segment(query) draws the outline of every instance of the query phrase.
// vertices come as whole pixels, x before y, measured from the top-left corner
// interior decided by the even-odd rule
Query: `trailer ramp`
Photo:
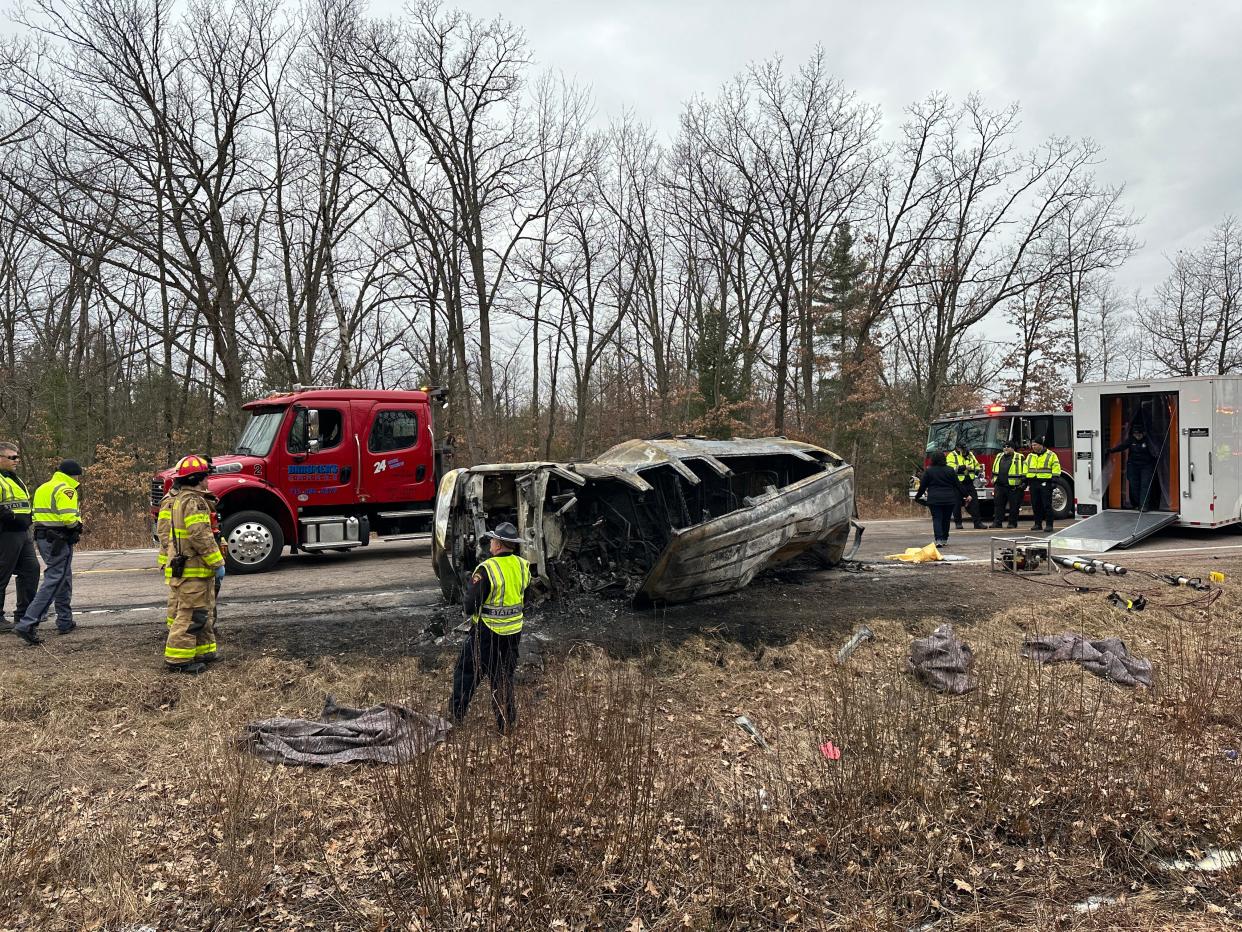
[[[1049,539],[1053,548],[1085,552],[1104,552],[1115,548],[1125,549],[1176,521],[1179,517],[1178,513],[1157,511],[1139,513],[1131,510],[1108,509],[1057,532]]]

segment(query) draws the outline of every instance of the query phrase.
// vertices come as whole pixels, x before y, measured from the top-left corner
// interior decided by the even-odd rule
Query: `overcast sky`
[[[1031,141],[1048,135],[1091,136],[1103,145],[1106,162],[1100,173],[1107,181],[1127,184],[1128,202],[1143,219],[1138,235],[1147,245],[1118,276],[1122,290],[1149,289],[1166,275],[1165,255],[1197,244],[1224,214],[1242,211],[1242,59],[1242,3],[1237,0],[1080,0],[1073,2],[1002,0],[921,0],[864,2],[765,0],[445,0],[486,19],[501,14],[524,29],[539,66],[558,70],[593,88],[601,121],[630,109],[669,137],[675,132],[682,102],[695,94],[711,94],[750,62],[781,54],[792,67],[809,57],[816,43],[823,44],[833,71],[865,99],[881,105],[890,128],[900,121],[902,107],[936,90],[958,97],[977,90],[994,107],[1015,100],[1022,104],[1024,129]],[[396,13],[400,0],[373,0],[375,13]]]

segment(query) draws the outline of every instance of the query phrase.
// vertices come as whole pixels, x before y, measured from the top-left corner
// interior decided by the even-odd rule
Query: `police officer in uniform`
[[[993,462],[992,480],[994,489],[994,504],[992,528],[1001,528],[1003,519],[1007,518],[1007,527],[1016,528],[1025,485],[1023,457],[1016,449],[1015,442],[1010,438],[1004,442],[1003,451]]]
[[[489,540],[490,556],[479,564],[471,578],[464,600],[463,609],[471,624],[470,636],[463,645],[454,671],[450,713],[455,724],[461,724],[474,691],[483,673],[489,678],[497,728],[505,735],[516,725],[517,715],[514,681],[524,614],[524,596],[530,581],[530,563],[513,552],[522,542],[514,525],[505,521],[484,537]]]
[[[1034,524],[1031,531],[1054,531],[1053,521],[1052,494],[1056,479],[1062,472],[1057,454],[1045,446],[1046,438],[1041,437],[1032,441],[1032,452],[1024,457],[1023,474],[1029,487],[1034,515]]]
[[[1134,424],[1131,428],[1129,438],[1106,451],[1110,454],[1126,452],[1126,473],[1130,508],[1142,511],[1148,510],[1158,459],[1152,443],[1141,424]]]
[[[74,548],[82,533],[79,493],[80,478],[84,470],[75,460],[64,460],[51,478],[37,488],[32,500],[32,515],[36,545],[45,565],[42,584],[13,630],[26,644],[35,645],[43,643],[35,630],[51,606],[55,606],[58,633],[67,634],[76,628],[72,613],[72,561]]]
[[[946,457],[946,465],[957,472],[962,488],[962,502],[955,506],[953,517],[957,529],[963,529],[962,504],[963,502],[971,518],[975,529],[981,529],[985,527],[980,518],[977,495],[974,480],[984,472],[982,465],[973,452],[960,442]]]
[[[170,503],[170,533],[166,551],[165,572],[172,594],[170,603],[172,622],[169,626],[164,654],[166,669],[172,672],[197,674],[206,670],[206,664],[218,658],[213,620],[215,595],[215,579],[224,576],[224,559],[212,530],[211,518],[212,508],[204,492],[209,471],[206,458],[189,454],[177,464],[173,496]]]
[[[32,512],[31,496],[27,487],[17,474],[16,467],[20,459],[18,445],[9,441],[0,441],[0,626],[4,623],[4,601],[10,577],[16,576],[16,604],[13,618],[14,624],[19,622],[38,589],[40,570],[31,536]]]

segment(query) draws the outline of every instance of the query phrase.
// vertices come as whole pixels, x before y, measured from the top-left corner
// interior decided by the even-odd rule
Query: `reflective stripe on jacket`
[[[956,471],[959,466],[964,467],[959,474],[966,479],[972,480],[983,473],[983,465],[972,452],[962,455],[954,451],[946,455],[946,464]]]
[[[996,470],[1000,467],[1005,454],[998,455],[993,462],[993,474],[992,481],[994,486],[1000,484],[1010,486],[1022,485],[1024,478],[1024,457],[1019,453],[1015,452],[1009,461],[1007,471],[999,474]]]
[[[23,516],[28,518],[32,512],[32,505],[28,491],[22,482],[14,475],[7,475],[0,472],[0,505],[5,505],[10,509],[14,516]]]
[[[171,508],[175,493],[170,490],[161,500],[158,507],[156,527],[156,534],[159,544],[157,562],[160,567],[164,567],[167,563],[172,549],[172,541]]]
[[[530,581],[530,564],[524,559],[512,553],[488,558],[478,567],[488,575],[489,593],[474,618],[475,623],[481,621],[494,632],[501,635],[517,634],[522,629],[524,614],[524,593]]]
[[[1027,478],[1048,479],[1061,475],[1061,468],[1057,454],[1050,449],[1045,448],[1043,454],[1030,453],[1025,455],[1024,462],[1024,474]]]
[[[170,513],[171,544],[165,573],[171,585],[177,586],[180,580],[172,576],[172,559],[177,555],[183,556],[187,559],[179,579],[209,578],[215,575],[216,568],[223,564],[224,560],[217,541],[211,531],[211,507],[203,493],[190,489],[181,489],[172,498]]]
[[[79,484],[78,479],[57,471],[51,478],[37,488],[32,501],[33,524],[37,527],[60,529],[76,528],[81,522],[77,489]]]

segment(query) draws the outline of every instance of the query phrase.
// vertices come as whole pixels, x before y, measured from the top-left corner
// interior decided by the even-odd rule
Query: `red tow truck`
[[[1050,437],[1049,447],[1058,455],[1063,473],[1053,489],[1052,503],[1055,519],[1066,520],[1073,516],[1074,503],[1073,484],[1075,466],[1071,447],[1073,434],[1072,419],[1069,406],[1059,411],[1024,411],[1015,405],[996,402],[979,409],[956,411],[939,416],[930,425],[925,449],[924,466],[930,465],[930,454],[938,449],[948,452],[960,442],[974,452],[985,468],[985,475],[976,480],[977,497],[985,515],[990,513],[994,496],[992,481],[992,462],[1001,452],[1005,439],[1013,439],[1019,452],[1029,453],[1032,437]],[[909,496],[913,498],[918,485],[918,476],[912,478]],[[1024,504],[1029,505],[1029,496],[1024,496]]]
[[[220,528],[229,572],[252,573],[270,570],[280,559],[286,546],[292,551],[348,550],[369,545],[373,533],[384,540],[429,540],[438,478],[452,455],[449,445],[437,446],[433,428],[432,405],[447,403],[444,390],[364,390],[298,386],[243,405],[251,415],[231,453],[214,457],[208,488],[219,500]],[[160,471],[151,482],[152,517],[172,481],[173,470]]]

